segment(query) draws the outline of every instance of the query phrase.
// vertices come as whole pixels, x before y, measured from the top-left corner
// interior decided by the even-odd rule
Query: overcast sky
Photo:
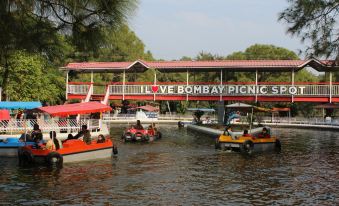
[[[145,44],[147,49],[151,51],[155,58],[168,60],[179,59],[183,56],[195,57],[200,51],[210,52],[216,54],[225,56],[236,51],[242,51],[251,45],[256,43],[265,44],[271,44],[289,49],[296,52],[304,47],[301,43],[298,38],[286,34],[286,24],[277,21],[278,13],[288,6],[286,0],[139,0],[140,2],[138,10],[130,22],[131,27]]]

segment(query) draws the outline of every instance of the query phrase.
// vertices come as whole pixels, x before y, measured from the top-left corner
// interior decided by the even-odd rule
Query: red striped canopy
[[[40,111],[50,114],[52,116],[58,116],[65,117],[70,115],[87,114],[93,113],[110,111],[112,110],[110,106],[105,105],[98,102],[85,102],[83,103],[78,103],[61,105],[51,106],[42,107],[38,108]]]
[[[0,121],[3,120],[10,120],[10,115],[9,110],[0,110]]]

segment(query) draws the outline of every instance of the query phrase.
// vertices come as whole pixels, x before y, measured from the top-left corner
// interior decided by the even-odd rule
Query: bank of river
[[[335,132],[325,131],[294,129],[273,129],[274,135],[279,136],[283,145],[283,149],[281,153],[258,154],[251,157],[214,150],[214,140],[202,134],[188,131],[184,129],[180,130],[175,126],[162,126],[164,139],[150,144],[127,144],[119,143],[119,153],[117,158],[73,164],[66,164],[62,170],[52,170],[44,167],[32,168],[19,168],[13,159],[0,158],[0,196],[1,204],[44,205],[179,205],[233,205],[237,204],[250,205],[270,205],[274,204],[293,205],[334,205],[339,203],[338,197],[339,185],[338,179],[339,163],[339,138]],[[112,125],[111,133],[118,141],[122,131],[122,125]]]

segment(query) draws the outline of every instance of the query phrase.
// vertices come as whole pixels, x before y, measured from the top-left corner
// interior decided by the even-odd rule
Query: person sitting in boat
[[[31,133],[31,138],[32,138],[34,142],[38,142],[42,141],[43,137],[41,130],[40,131],[39,126],[38,124],[34,124],[33,127],[33,131]]]
[[[156,134],[157,131],[154,123],[153,122],[150,126],[149,124],[148,130],[148,134],[151,136],[157,135]]]
[[[258,136],[258,138],[270,138],[270,134],[268,133],[268,129],[264,127],[262,130],[262,131]]]
[[[87,128],[87,125],[82,125],[81,130],[82,131],[80,131],[74,136],[71,134],[69,134],[67,139],[65,141],[73,139],[77,139],[82,138],[83,141],[87,144],[91,144],[91,140],[92,141],[90,132]]]
[[[229,126],[226,126],[224,131],[224,135],[231,135],[230,132],[232,132],[231,126],[227,125]]]
[[[251,134],[248,133],[248,130],[245,129],[243,133],[243,136],[246,137],[251,137]]]
[[[105,142],[105,138],[104,135],[101,134],[98,136],[97,143],[104,143]]]
[[[143,126],[141,124],[140,120],[137,120],[137,122],[135,126],[134,127],[135,129],[140,130],[144,130]]]
[[[60,140],[58,140],[56,136],[56,132],[55,131],[51,131],[50,134],[50,139],[46,144],[46,149],[51,150],[57,150],[62,148],[62,144]]]

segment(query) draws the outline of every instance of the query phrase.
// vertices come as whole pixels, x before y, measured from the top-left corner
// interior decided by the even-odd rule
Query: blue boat
[[[23,142],[18,139],[20,138],[12,137],[7,137],[1,136],[0,139],[0,157],[17,157],[18,155],[18,148],[27,145],[32,145],[35,143],[33,142]]]

